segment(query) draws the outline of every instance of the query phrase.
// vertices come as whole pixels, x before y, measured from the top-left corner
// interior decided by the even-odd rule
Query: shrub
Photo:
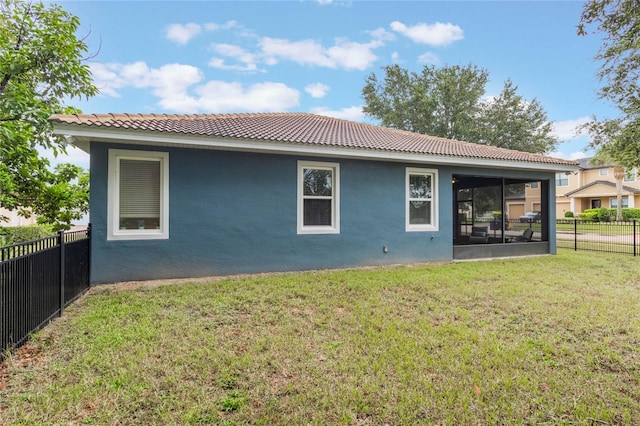
[[[622,221],[630,221],[634,219],[640,219],[640,208],[622,208]],[[615,220],[617,216],[617,208],[609,208],[609,212],[611,220]]]
[[[602,222],[609,222],[611,219],[611,215],[609,209],[605,208],[598,208],[597,211],[597,216],[599,221]],[[615,214],[614,217],[615,219]]]
[[[617,213],[616,208],[598,208],[596,209],[586,209],[583,213],[579,213],[578,217],[583,220],[590,220],[598,222],[606,222],[611,221],[616,219]],[[624,221],[631,221],[635,219],[640,219],[640,208],[622,208],[622,215]]]
[[[574,217],[574,213],[571,211],[567,211],[564,213],[564,217],[567,218],[572,218]]]
[[[612,218],[615,219],[615,213],[611,216],[610,209],[604,208],[595,208],[593,209],[586,209],[583,213],[589,216],[587,217],[592,217],[594,222],[609,222]]]
[[[627,220],[640,219],[640,208],[622,208],[622,210],[623,220]]]
[[[593,222],[597,222],[598,220],[597,212],[591,211],[587,211],[590,210],[594,210],[592,209],[585,210],[585,212],[581,213],[578,214],[579,219],[586,221]]]
[[[6,227],[0,228],[0,242],[4,245],[18,244],[19,243],[35,240],[56,234],[55,233],[50,225],[31,225],[29,226]]]

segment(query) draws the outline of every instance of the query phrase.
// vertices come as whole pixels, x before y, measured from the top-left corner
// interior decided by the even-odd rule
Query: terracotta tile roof
[[[61,124],[124,131],[160,132],[167,134],[179,134],[208,137],[301,144],[310,144],[321,146],[442,156],[537,163],[542,164],[569,166],[577,166],[577,162],[506,149],[430,136],[378,126],[307,113],[248,113],[246,114],[211,114],[189,115],[145,114],[102,114],[54,115],[49,119],[54,125]]]

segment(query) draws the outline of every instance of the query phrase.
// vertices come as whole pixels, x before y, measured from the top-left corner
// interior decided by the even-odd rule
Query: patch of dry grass
[[[640,270],[638,258],[562,251],[558,256],[478,262],[247,277],[204,283],[146,287],[123,291],[101,287],[69,308],[64,316],[39,333],[23,350],[32,355],[24,363],[18,353],[5,365],[4,386],[0,386],[0,419],[9,424],[504,424],[559,423],[636,424],[640,422]]]

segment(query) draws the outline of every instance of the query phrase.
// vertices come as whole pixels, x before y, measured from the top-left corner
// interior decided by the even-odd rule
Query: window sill
[[[339,234],[341,230],[331,227],[315,227],[313,228],[306,228],[298,229],[297,233],[300,235],[301,234]]]
[[[407,232],[437,232],[439,231],[438,227],[434,226],[407,226],[405,230]]]
[[[107,236],[107,241],[139,240],[154,240],[169,239],[168,232],[162,232],[158,230],[130,230],[132,231],[120,232],[114,233]]]

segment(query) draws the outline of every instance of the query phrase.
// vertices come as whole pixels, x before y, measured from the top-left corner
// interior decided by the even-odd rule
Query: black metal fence
[[[90,227],[84,230],[69,232],[60,232],[56,235],[29,242],[17,244],[0,248],[0,362],[3,358],[6,350],[14,349],[22,345],[30,334],[40,329],[56,316],[60,316],[65,308],[85,291],[89,286],[90,258]]]
[[[578,250],[594,251],[627,254],[635,256],[640,256],[640,221],[636,220],[621,222],[614,221],[610,222],[599,222],[587,221],[576,219],[558,219],[556,227],[557,247]]]

